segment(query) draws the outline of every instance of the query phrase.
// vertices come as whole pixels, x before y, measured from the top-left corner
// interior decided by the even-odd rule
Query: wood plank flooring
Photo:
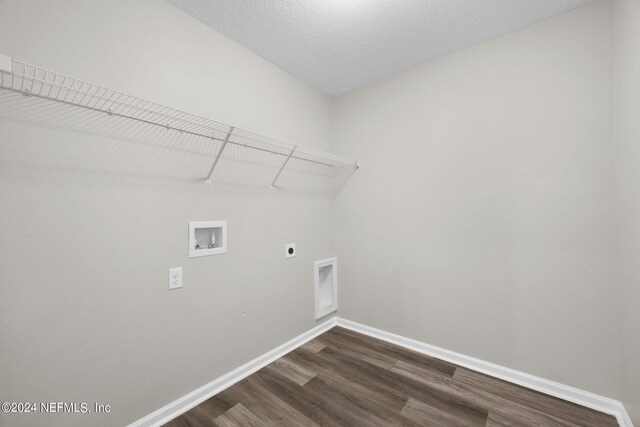
[[[423,426],[618,426],[614,417],[417,353],[339,327],[335,327],[245,379],[166,424],[171,427],[186,426],[198,427],[213,426]]]

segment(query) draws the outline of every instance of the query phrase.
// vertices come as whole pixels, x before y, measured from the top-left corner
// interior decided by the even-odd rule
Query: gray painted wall
[[[340,260],[342,316],[412,338],[608,396],[619,397],[618,289],[615,277],[612,152],[613,24],[611,2],[600,1],[560,16],[397,75],[337,100],[335,138],[342,154],[360,157],[363,166],[340,196],[336,206],[337,254]]]
[[[617,217],[619,244],[621,284],[621,354],[622,365],[621,374],[623,402],[635,425],[640,425],[640,333],[638,329],[640,322],[640,138],[640,123],[638,116],[640,109],[640,0],[617,0],[615,4],[616,31],[615,90],[615,158],[616,162],[618,206]]]
[[[216,151],[206,142],[4,93],[0,97],[0,198],[0,269],[5,272],[0,306],[1,392],[17,401],[86,401],[112,404],[110,416],[48,416],[47,425],[125,425],[314,326],[311,261],[339,255],[341,316],[449,349],[623,400],[638,422],[640,396],[637,288],[639,273],[633,261],[640,248],[638,217],[637,83],[638,0],[617,0],[615,34],[612,2],[604,0],[406,72],[334,101],[161,1],[4,0],[0,2],[0,52],[252,130],[361,159],[363,164],[336,200],[317,192],[269,192],[258,186],[272,172],[255,166],[243,173],[227,161],[213,188],[199,182]],[[187,221],[228,219],[230,253],[215,257],[187,259]],[[185,289],[167,292],[167,268],[183,266]],[[32,425],[43,421],[37,416],[0,418],[7,425]],[[295,240],[299,257],[285,261],[282,245]],[[617,271],[624,273],[620,292]]]
[[[313,261],[334,256],[330,223],[332,199],[313,193],[268,191],[272,171],[250,170],[259,186],[237,184],[206,186],[202,181],[216,153],[211,143],[104,116],[3,93],[0,99],[0,265],[3,293],[0,299],[0,393],[2,401],[97,402],[112,405],[110,416],[54,415],[43,420],[39,415],[5,417],[5,425],[126,425],[313,327]],[[330,136],[330,98],[220,35],[164,1],[6,0],[0,2],[0,53],[269,135],[325,149]],[[229,254],[190,259],[187,250],[188,220],[229,220]],[[184,268],[184,289],[167,291],[167,269],[179,266]],[[237,170],[224,160],[214,178],[222,181]],[[284,244],[297,242],[298,257],[284,260]]]

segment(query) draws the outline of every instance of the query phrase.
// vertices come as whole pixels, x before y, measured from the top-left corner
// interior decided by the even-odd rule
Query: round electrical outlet
[[[285,257],[288,258],[296,256],[296,250],[295,243],[293,243],[285,245]]]

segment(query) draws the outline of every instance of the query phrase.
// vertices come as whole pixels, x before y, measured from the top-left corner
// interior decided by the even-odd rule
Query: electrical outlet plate
[[[11,57],[6,56],[0,54],[0,71],[2,71],[10,73],[12,72],[12,61]]]
[[[168,276],[169,280],[168,285],[169,283],[169,290],[178,289],[178,288],[182,288],[182,269],[180,266],[179,268],[175,268],[169,269],[169,274]]]
[[[296,255],[296,247],[295,243],[285,244],[285,257],[288,258],[295,257]]]

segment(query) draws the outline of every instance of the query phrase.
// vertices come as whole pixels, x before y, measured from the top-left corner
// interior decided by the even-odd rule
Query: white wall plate
[[[12,58],[4,55],[0,54],[0,70],[6,72],[11,73],[12,71]]]
[[[222,254],[227,252],[227,221],[195,221],[189,223],[189,257],[195,257]]]
[[[176,267],[178,268],[173,268],[169,269],[169,278],[168,276],[169,281],[168,286],[169,284],[169,290],[178,289],[178,288],[182,288],[182,268],[180,267]]]
[[[285,244],[285,257],[288,258],[295,257],[297,252],[296,251],[296,245],[295,243]]]

